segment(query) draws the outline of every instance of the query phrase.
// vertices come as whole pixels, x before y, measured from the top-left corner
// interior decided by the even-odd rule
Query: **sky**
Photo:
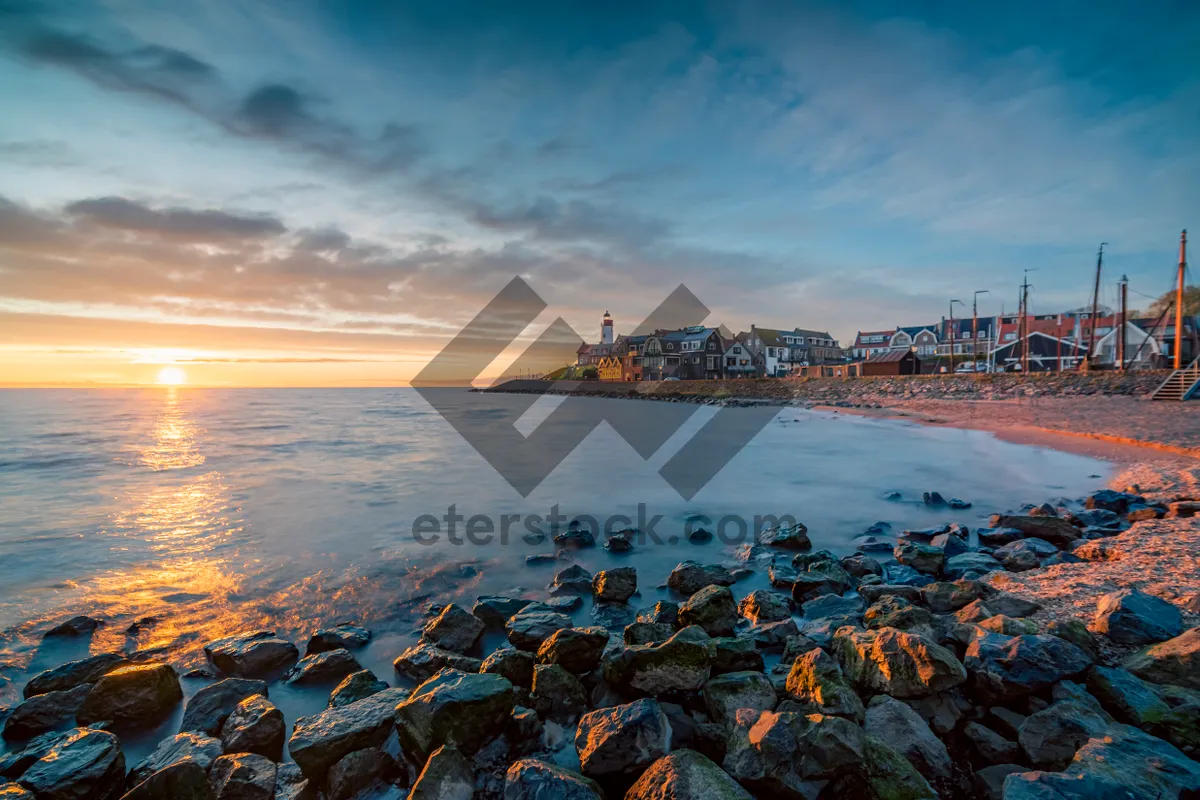
[[[1012,312],[1027,268],[1032,312],[1047,313],[1088,305],[1097,245],[1107,241],[1103,302],[1113,304],[1120,273],[1130,279],[1131,304],[1146,304],[1171,286],[1180,234],[1200,207],[1200,7],[1195,2],[891,2],[789,3],[757,2],[313,2],[309,0],[0,2],[0,386],[154,384],[166,364],[194,385],[383,386],[405,383],[516,276],[526,281],[547,307],[487,372],[499,375],[522,347],[560,317],[591,342],[607,309],[628,333],[682,282],[710,310],[709,324],[828,330],[847,345],[857,331],[936,322],[980,289],[980,314]]]

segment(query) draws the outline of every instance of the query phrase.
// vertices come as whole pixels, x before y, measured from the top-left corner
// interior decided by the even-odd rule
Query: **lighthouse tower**
[[[614,343],[614,331],[612,318],[607,310],[603,317],[601,331],[601,335],[600,344],[610,344]]]

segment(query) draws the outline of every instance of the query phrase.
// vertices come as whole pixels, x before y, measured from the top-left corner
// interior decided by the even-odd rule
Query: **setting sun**
[[[177,386],[185,384],[187,379],[186,373],[180,367],[165,367],[157,373],[156,383],[160,385],[169,386]]]

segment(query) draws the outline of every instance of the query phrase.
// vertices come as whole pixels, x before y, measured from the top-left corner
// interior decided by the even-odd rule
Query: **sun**
[[[185,384],[188,379],[184,370],[178,367],[169,366],[162,369],[157,373],[156,384],[166,386],[179,386]]]

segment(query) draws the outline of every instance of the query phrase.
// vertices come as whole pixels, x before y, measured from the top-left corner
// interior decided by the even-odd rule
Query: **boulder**
[[[563,722],[571,721],[589,709],[587,690],[576,676],[559,665],[546,665],[538,664],[534,669],[531,697],[534,707],[542,717]]]
[[[737,610],[740,615],[754,624],[773,622],[791,619],[791,609],[788,599],[775,592],[760,589],[750,592],[738,605]]]
[[[333,708],[342,707],[389,688],[387,683],[377,678],[372,671],[364,669],[346,676],[332,691],[328,703],[328,707]]]
[[[104,675],[91,689],[75,715],[79,725],[88,725],[94,722],[109,721],[122,726],[150,726],[159,721],[171,711],[182,698],[182,689],[174,669],[166,664],[149,663],[120,667]]]
[[[310,782],[294,762],[287,762],[277,765],[276,774],[275,800],[318,800],[318,792],[314,783]]]
[[[646,623],[667,624],[675,628],[678,624],[678,604],[672,601],[659,600],[653,606],[639,610],[636,617],[636,621]]]
[[[214,760],[223,754],[221,742],[217,738],[194,732],[183,732],[159,743],[152,753],[137,764],[128,774],[128,785],[134,786],[149,778],[155,773],[181,762],[188,761],[196,763],[206,771]]]
[[[18,783],[40,800],[109,800],[120,796],[125,783],[125,762],[117,736],[106,731],[83,728],[78,728],[61,737],[36,761],[21,774]]]
[[[1080,537],[1080,530],[1066,520],[1058,517],[1001,515],[991,515],[989,523],[992,528],[1010,528],[1018,530],[1026,536],[1044,540],[1061,549],[1066,549],[1072,542]]]
[[[397,729],[402,745],[414,757],[422,761],[434,750],[445,744],[452,744],[467,754],[474,753],[483,742],[502,731],[512,713],[514,701],[512,684],[500,675],[490,673],[470,674],[447,668],[416,688],[409,697],[395,708]]]
[[[504,800],[603,800],[603,794],[598,784],[588,778],[539,759],[525,758],[515,762],[508,768],[505,779]]]
[[[893,585],[904,585],[918,587],[934,582],[934,577],[926,573],[921,572],[910,566],[898,564],[890,564],[884,567],[883,583]]]
[[[568,549],[583,549],[595,546],[595,533],[583,527],[576,521],[572,521],[567,530],[554,533],[553,540],[556,544]]]
[[[536,658],[533,653],[513,648],[500,648],[484,659],[478,672],[498,674],[509,680],[514,686],[531,689]]]
[[[579,722],[575,738],[575,747],[579,757],[582,772],[589,777],[604,777],[633,776],[670,751],[671,727],[664,712],[656,700],[645,697],[632,703],[602,709],[585,714]]]
[[[996,731],[975,721],[970,721],[962,728],[962,735],[968,749],[974,756],[976,761],[992,765],[1022,760],[1021,750],[1017,743],[1008,739]]]
[[[943,533],[935,536],[930,540],[929,545],[942,551],[946,558],[970,552],[970,548],[964,538],[959,536],[954,533]]]
[[[774,710],[778,701],[775,690],[771,682],[762,672],[743,671],[727,673],[710,679],[705,685],[703,690],[705,706],[709,716],[715,723],[724,724],[734,717],[738,709],[747,708],[759,710]]]
[[[1139,495],[1107,489],[1101,489],[1086,497],[1085,504],[1086,509],[1102,509],[1118,514],[1126,513],[1130,505],[1144,503],[1144,498]]]
[[[71,727],[77,712],[90,692],[92,685],[82,684],[71,689],[49,692],[32,696],[12,709],[4,723],[2,736],[6,739],[28,739],[46,732],[67,727]]]
[[[1003,800],[1003,785],[1008,775],[1027,771],[1028,767],[1015,764],[995,764],[982,768],[974,773],[972,782],[981,800]]]
[[[285,736],[285,723],[283,713],[262,695],[253,695],[240,702],[222,726],[221,739],[224,751],[228,753],[252,753],[263,756],[277,762],[281,760]]]
[[[323,652],[340,649],[356,649],[366,646],[372,638],[372,632],[366,628],[347,623],[343,623],[330,628],[320,629],[311,636],[307,643],[305,652],[308,657]]]
[[[295,645],[276,636],[274,631],[260,631],[251,633],[235,635],[214,641],[204,647],[204,652],[215,667],[231,677],[253,678],[264,677],[283,672],[299,659],[299,652]]]
[[[920,716],[906,704],[886,695],[878,695],[872,699],[866,710],[864,728],[867,735],[876,737],[909,760],[920,773],[929,780],[946,779],[952,777],[953,763],[946,747]]]
[[[605,680],[622,690],[637,694],[655,696],[673,691],[692,692],[699,690],[709,678],[716,655],[716,643],[698,626],[690,626],[678,632],[668,640],[658,645],[630,646],[606,654],[602,659],[602,667]]]
[[[202,764],[189,758],[172,763],[136,782],[130,777],[129,784],[134,787],[127,793],[121,796],[121,800],[216,800],[207,771],[208,763]],[[17,800],[4,793],[4,787],[0,787],[0,797],[4,800]],[[221,753],[218,746],[217,757]],[[32,800],[34,795],[27,795]]]
[[[381,746],[395,728],[397,704],[407,698],[407,691],[400,689],[388,689],[345,706],[327,709],[312,716],[297,718],[288,745],[288,751],[306,777],[316,782],[323,781],[328,769],[350,753],[364,748]]]
[[[931,626],[933,618],[931,613],[923,608],[916,606],[900,597],[892,595],[883,597],[867,608],[864,614],[864,621],[868,628],[881,628],[886,627],[907,630]]]
[[[1039,539],[1030,538],[1020,540],[996,549],[992,554],[1008,571],[1020,572],[1038,568],[1041,564],[1042,559],[1058,552],[1057,548]],[[1036,542],[1050,549],[1049,553],[1043,552],[1043,547],[1031,544]]]
[[[863,586],[860,584],[859,593],[867,604],[871,604],[886,596],[896,596],[915,604],[922,601],[922,587],[898,584],[888,584],[887,583]],[[929,584],[933,586],[939,584]]]
[[[758,642],[752,636],[715,637],[711,640],[715,646],[715,656],[712,663],[712,676],[743,671],[754,671],[763,672],[764,662]]]
[[[1200,627],[1195,627],[1170,640],[1152,645],[1126,658],[1121,666],[1145,680],[1159,684],[1174,684],[1200,691]]]
[[[1139,646],[1167,640],[1180,635],[1183,630],[1182,616],[1178,608],[1166,601],[1134,589],[1124,589],[1100,596],[1090,629],[1097,634],[1104,634],[1114,641],[1123,644]]]
[[[306,656],[282,676],[285,683],[297,685],[310,685],[335,684],[350,674],[363,670],[361,665],[349,651],[341,648]]]
[[[573,624],[570,617],[552,610],[540,604],[531,604],[507,620],[505,630],[509,641],[518,649],[536,652],[543,642],[559,629],[570,628]]]
[[[744,709],[737,712],[728,740],[728,750],[723,765],[724,769],[746,788],[757,795],[766,797],[815,798],[824,782],[856,770],[865,758],[865,735],[861,727],[839,717]]]
[[[44,634],[42,638],[69,637],[76,637],[90,635],[97,629],[105,624],[104,620],[94,618],[84,615],[72,618],[51,628]]]
[[[212,736],[219,736],[223,725],[228,717],[241,701],[253,695],[267,696],[268,690],[266,682],[259,680],[228,678],[201,689],[187,701],[180,730],[200,732]]]
[[[761,545],[791,550],[803,550],[811,547],[811,541],[808,536],[806,527],[801,523],[797,522],[791,525],[781,525],[767,528],[758,533],[757,543]]]
[[[676,631],[675,626],[667,623],[635,622],[624,627],[622,638],[626,645],[640,645],[660,643],[670,638]]]
[[[802,612],[805,619],[809,620],[847,618],[859,618],[864,612],[865,603],[861,597],[855,596],[841,596],[833,594],[826,594],[807,601],[802,604]]]
[[[391,755],[379,748],[367,748],[350,753],[329,769],[326,783],[326,800],[352,800],[377,794],[398,771],[397,765]]]
[[[1097,665],[1090,670],[1087,677],[1087,688],[1090,694],[1097,698],[1105,710],[1119,721],[1145,729],[1161,722],[1169,715],[1170,707],[1160,697],[1155,687],[1125,670]]]
[[[613,632],[619,632],[636,620],[636,610],[623,602],[615,602],[595,601],[590,610],[589,614],[593,622],[597,625]]]
[[[788,697],[800,705],[804,712],[846,717],[860,722],[863,718],[864,712],[862,702],[846,680],[837,662],[821,648],[814,647],[807,652],[796,657],[788,673],[785,686]]]
[[[482,662],[478,659],[438,648],[425,642],[421,642],[403,652],[393,662],[394,670],[399,674],[414,681],[421,682],[431,677],[443,668],[449,668],[473,672],[479,670]]]
[[[66,663],[52,669],[42,672],[30,679],[23,690],[23,696],[27,698],[54,691],[66,691],[85,684],[94,684],[106,673],[129,663],[125,656],[113,653],[101,653],[87,658]]]
[[[937,735],[944,737],[957,727],[965,714],[974,713],[974,705],[966,698],[961,686],[948,691],[933,695],[915,698],[907,698],[903,701],[921,717]]]
[[[950,580],[958,580],[970,573],[981,575],[1003,569],[1003,565],[992,556],[981,552],[968,552],[946,558],[941,572]]]
[[[1014,528],[980,528],[975,531],[979,541],[982,546],[995,547],[1002,546],[1018,540],[1024,538],[1025,534]]]
[[[831,797],[861,798],[865,800],[936,800],[939,796],[924,778],[906,758],[879,738],[868,734],[865,739],[863,760],[858,769],[843,776],[829,785],[828,790]]]
[[[455,747],[444,745],[435,750],[427,760],[408,796],[408,800],[473,800],[475,786],[473,766]]]
[[[941,570],[947,554],[941,549],[935,546],[908,541],[901,541],[893,548],[893,556],[901,564],[931,575],[937,575]]]
[[[978,627],[988,631],[1009,636],[1015,636],[1027,634],[1036,634],[1038,630],[1037,625],[1030,620],[1008,617],[1002,614],[992,616],[977,622]]]
[[[1064,769],[1080,747],[1092,738],[1103,736],[1109,726],[1108,720],[1086,706],[1069,700],[1054,702],[1048,707],[1029,716],[1021,727],[1018,741],[1029,762],[1039,768]]]
[[[738,616],[736,603],[730,589],[724,586],[710,585],[697,591],[684,603],[680,606],[678,614],[679,624],[683,626],[698,625],[711,636],[728,636],[732,635]]]
[[[671,572],[666,582],[669,588],[685,596],[689,596],[708,586],[731,586],[735,581],[726,568],[719,565],[702,565],[693,561],[685,561],[678,564]]]
[[[461,606],[452,603],[445,606],[440,613],[423,627],[422,634],[423,638],[442,649],[461,654],[465,654],[474,647],[485,628],[484,622]]]
[[[1082,621],[1075,619],[1055,619],[1046,623],[1044,632],[1066,640],[1074,644],[1088,654],[1094,661],[1099,659],[1099,646],[1095,638]]]
[[[753,626],[745,633],[754,643],[757,648],[765,652],[779,652],[783,650],[788,639],[800,634],[799,628],[794,620],[790,618],[785,620]]]
[[[888,628],[862,632],[843,627],[833,638],[832,649],[848,679],[860,689],[887,694],[899,698],[918,697],[941,692],[963,683],[967,679],[964,667],[950,651],[919,635]]]
[[[688,749],[678,749],[651,764],[625,794],[625,800],[752,800],[751,796],[734,779],[711,760],[698,752]]]
[[[571,595],[567,596],[557,596],[546,599],[542,604],[555,611],[566,614],[577,610],[583,606],[583,599],[578,595]]]
[[[1091,666],[1092,659],[1078,647],[1060,638],[1044,634],[1009,637],[987,631],[968,644],[964,659],[965,666],[972,675],[976,689],[984,698],[996,704],[1046,689],[1061,680],[1082,674]]]
[[[1005,592],[989,591],[983,599],[988,609],[994,614],[998,614],[1016,618],[1031,616],[1042,608],[1039,603]]]
[[[472,609],[472,614],[482,621],[488,629],[502,628],[507,620],[530,604],[529,600],[495,596],[480,596]],[[587,592],[590,591],[590,574]]]
[[[580,565],[571,565],[558,572],[552,582],[548,585],[547,590],[552,594],[576,593],[581,594],[590,594],[591,590],[593,577],[591,573]],[[515,609],[512,613],[516,613]]]
[[[593,578],[592,585],[593,594],[598,601],[625,603],[637,590],[637,573],[634,567],[619,567],[613,569],[598,571]]]
[[[262,756],[244,753],[223,756],[215,760],[211,766],[209,776],[216,800],[273,800],[275,795],[276,773],[276,763]]]
[[[595,669],[609,640],[609,632],[603,627],[587,627],[585,628],[564,628],[556,631],[542,643],[537,652],[537,659],[543,664],[557,664],[573,673],[585,673]]]

